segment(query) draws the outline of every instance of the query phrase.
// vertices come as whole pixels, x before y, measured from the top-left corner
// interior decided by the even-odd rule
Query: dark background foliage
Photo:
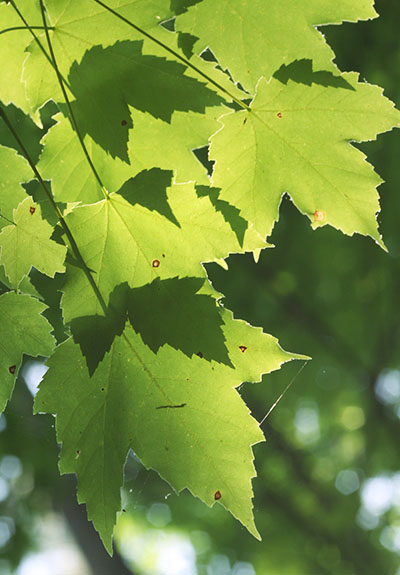
[[[348,238],[327,227],[313,232],[306,220],[285,197],[272,241],[277,248],[265,251],[257,265],[250,256],[231,256],[227,272],[215,265],[207,267],[215,288],[226,294],[225,305],[240,317],[278,337],[284,348],[314,357],[299,375],[300,363],[292,363],[257,384],[240,389],[257,419],[262,418],[293,376],[294,384],[263,425],[268,441],[255,448],[258,477],[254,482],[256,520],[264,541],[258,543],[218,505],[211,511],[187,493],[177,496],[153,473],[145,471],[131,454],[127,462],[124,508],[117,532],[115,558],[108,560],[97,537],[86,522],[84,510],[74,502],[74,479],[58,477],[53,418],[32,416],[32,397],[20,376],[15,395],[0,423],[0,575],[14,574],[27,553],[46,549],[43,533],[51,518],[71,535],[70,554],[79,546],[87,564],[86,571],[71,566],[71,571],[55,567],[53,575],[110,574],[169,575],[235,575],[398,575],[400,550],[400,329],[399,325],[400,261],[400,153],[400,131],[396,131],[362,147],[386,183],[380,187],[382,210],[379,219],[388,254],[365,237]],[[327,28],[323,30],[337,55],[337,63],[342,71],[359,71],[362,78],[385,87],[385,94],[400,105],[400,4],[395,0],[376,0],[380,20]],[[40,132],[26,124],[34,153],[38,155]],[[0,125],[0,142],[8,145],[6,133]],[[26,121],[16,113],[21,125]]]

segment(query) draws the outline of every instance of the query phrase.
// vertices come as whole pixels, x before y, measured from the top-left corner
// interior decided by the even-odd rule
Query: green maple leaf
[[[221,214],[217,212],[207,197],[197,198],[193,184],[170,185],[166,192],[169,206],[178,224],[165,217],[165,204],[147,208],[140,204],[134,194],[134,187],[122,194],[111,194],[110,198],[88,206],[76,207],[66,219],[88,268],[92,270],[96,284],[107,303],[110,294],[115,287],[125,282],[133,289],[151,282],[158,277],[162,279],[187,276],[204,277],[204,270],[201,263],[227,257],[230,252],[254,251],[267,245],[254,230],[248,229],[241,244],[234,231]],[[99,303],[82,270],[69,267],[64,290],[63,305],[66,322],[76,317],[102,314]],[[161,172],[158,177],[163,177]]]
[[[5,104],[13,103],[27,113],[30,109],[29,102],[27,101],[25,84],[21,80],[21,76],[24,62],[27,56],[26,49],[32,40],[32,36],[28,29],[21,29],[24,25],[14,8],[11,4],[3,2],[0,5],[0,62],[4,63],[0,66],[0,100]],[[32,26],[42,25],[39,4],[30,0],[18,0],[18,7],[21,8]],[[37,80],[41,75],[39,70]]]
[[[258,381],[260,373],[272,371],[293,357],[281,350],[275,339],[233,318],[229,312],[224,312],[226,336],[234,364],[238,369],[196,357],[190,359],[181,352],[165,345],[155,354],[129,326],[121,336],[115,339],[111,349],[91,378],[78,345],[69,340],[60,346],[48,363],[49,369],[41,385],[35,403],[35,412],[48,412],[57,414],[57,437],[63,445],[60,461],[61,473],[76,473],[78,477],[78,500],[87,504],[88,513],[110,553],[112,549],[111,539],[117,511],[121,508],[120,489],[123,479],[122,472],[129,448],[133,449],[146,467],[154,469],[178,491],[187,488],[211,507],[221,494],[220,502],[255,536],[259,537],[253,520],[251,479],[255,476],[251,446],[263,440],[263,434],[235,389],[241,384],[243,375],[251,381]]]
[[[196,355],[223,363],[230,364],[225,338],[221,328],[223,321],[214,293],[204,288],[205,279],[185,277],[162,280],[158,278],[151,283],[136,289],[130,289],[127,284],[118,285],[112,292],[105,315],[86,316],[75,318],[69,323],[74,340],[79,344],[86,361],[91,375],[109,349],[116,336],[122,334],[127,318],[145,343],[155,352],[165,344],[180,350],[189,357]]]
[[[134,127],[129,133],[128,149],[129,163],[110,156],[87,134],[84,141],[106,189],[110,192],[118,191],[125,182],[143,170],[158,167],[165,170],[174,170],[177,183],[195,180],[199,183],[205,184],[209,183],[206,170],[197,159],[192,150],[207,145],[210,135],[218,129],[219,125],[217,119],[226,108],[215,107],[207,110],[207,115],[192,113],[190,114],[175,112],[169,124],[148,114],[131,109]],[[100,187],[83,153],[75,133],[68,119],[58,113],[54,118],[57,122],[42,139],[43,149],[38,165],[38,169],[44,179],[51,180],[53,193],[56,200],[62,202],[74,202],[91,203],[104,198]]]
[[[80,145],[79,141],[68,119],[61,114],[57,114],[54,118],[57,122],[47,133],[42,140],[43,148],[37,167],[43,178],[51,181],[53,194],[57,202],[72,202],[93,203],[104,198],[98,182],[94,176]],[[118,158],[113,159],[98,145],[89,136],[85,136],[85,144],[107,190],[111,192],[117,191],[127,179],[133,175],[132,167]]]
[[[223,101],[202,82],[185,75],[186,69],[182,63],[142,53],[143,42],[123,41],[106,48],[97,46],[86,52],[80,64],[73,63],[68,77],[70,88],[76,98],[72,104],[77,122],[82,132],[87,133],[112,156],[128,161],[127,146],[129,130],[133,126],[129,111],[129,106],[169,124],[175,112],[192,112],[205,115],[208,108],[220,105]],[[161,99],[157,90],[162,86],[163,94]]]
[[[177,18],[177,28],[198,38],[195,48],[201,54],[208,46],[215,55],[223,69],[227,68],[235,80],[254,95],[257,82],[261,76],[268,78],[281,66],[303,58],[313,59],[315,70],[336,70],[332,62],[334,54],[319,31],[315,27],[319,25],[336,24],[346,21],[366,20],[378,16],[373,7],[373,0],[340,0],[333,2],[329,0],[310,0],[306,2],[293,2],[293,0],[251,0],[204,0],[191,7],[182,15]]]
[[[4,409],[11,396],[21,363],[23,353],[33,356],[50,356],[54,347],[54,339],[50,334],[51,326],[41,314],[47,307],[36,299],[29,296],[9,292],[0,296],[0,371],[1,375],[0,386],[0,414]]]
[[[382,96],[382,89],[358,81],[357,73],[343,74],[348,88],[316,85],[307,86],[289,81],[286,86],[277,80],[260,80],[256,96],[248,111],[228,114],[222,118],[223,126],[212,138],[210,156],[216,162],[213,180],[215,186],[222,189],[220,197],[238,207],[243,217],[254,224],[261,236],[269,235],[277,218],[282,195],[287,192],[298,209],[312,220],[315,226],[329,224],[350,235],[356,232],[373,237],[382,246],[382,241],[377,229],[376,214],[380,209],[376,188],[382,181],[365,159],[364,154],[351,145],[350,141],[360,142],[375,139],[377,134],[387,131],[398,124],[400,116],[390,101]]]
[[[0,229],[9,224],[13,217],[13,211],[27,196],[25,191],[21,184],[23,182],[27,182],[32,179],[32,172],[27,161],[12,149],[0,145],[0,163],[1,167],[0,174]]]
[[[104,49],[124,40],[137,41],[144,41],[144,52],[150,57],[165,57],[171,62],[182,64],[183,55],[178,46],[178,35],[167,31],[160,24],[174,16],[168,0],[132,0],[122,3],[118,0],[111,0],[105,4],[124,18],[125,22],[93,0],[81,0],[78,5],[65,0],[45,0],[46,10],[51,28],[50,34],[60,71],[73,94],[73,86],[69,85],[68,74],[74,63],[80,64],[88,48],[96,49],[100,44]],[[28,48],[29,56],[24,63],[23,79],[26,83],[27,94],[31,107],[31,112],[34,116],[43,104],[51,98],[61,103],[63,99],[55,73],[50,69],[48,60],[37,42],[33,40]],[[223,86],[234,96],[239,97],[244,96],[230,80],[228,76],[215,68],[215,64],[207,62],[196,56],[194,59],[197,71],[188,70],[186,75],[198,80],[205,75]],[[43,47],[47,50],[45,37],[43,32],[37,30],[36,34]],[[81,76],[80,83],[84,88],[85,80]],[[43,69],[49,72],[43,77]],[[38,85],[37,78],[42,78]]]
[[[32,266],[52,278],[56,273],[65,271],[64,261],[66,256],[67,248],[50,239],[54,228],[42,218],[40,205],[34,203],[31,197],[23,200],[13,212],[14,224],[3,228],[0,234],[0,263],[4,266],[7,276],[15,288],[29,272]]]

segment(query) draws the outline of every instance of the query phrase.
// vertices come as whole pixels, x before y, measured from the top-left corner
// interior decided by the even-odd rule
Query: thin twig
[[[98,183],[105,198],[108,199],[109,195],[97,171],[89,154],[78,126],[76,120],[64,83],[62,76],[58,67],[57,62],[51,41],[44,8],[43,0],[40,0],[40,6],[45,33],[50,55],[65,102],[67,106],[72,125],[76,133],[83,151],[91,169]]]
[[[53,196],[38,170],[29,153],[10,121],[5,111],[0,108],[0,114],[11,133],[18,144],[23,154],[26,159],[49,200],[59,219],[60,223],[63,228],[70,243],[73,252],[77,260],[80,264],[89,282],[92,287],[104,313],[107,313],[107,307],[98,287],[95,282],[88,267],[85,262],[71,231],[62,214],[53,197]]]
[[[226,88],[216,81],[203,71],[177,52],[150,34],[138,26],[118,12],[100,0],[93,0],[98,4],[125,23],[153,42],[164,49],[197,73],[210,83],[229,97],[242,108],[250,112],[251,108],[247,104],[230,93]]]

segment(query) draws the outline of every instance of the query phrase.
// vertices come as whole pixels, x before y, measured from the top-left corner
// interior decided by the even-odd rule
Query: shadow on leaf
[[[76,100],[72,103],[78,124],[83,132],[89,134],[100,146],[114,157],[129,161],[127,148],[129,132],[133,125],[129,110],[129,105],[166,122],[170,122],[174,111],[179,111],[205,113],[206,107],[220,104],[222,100],[203,83],[185,75],[186,67],[180,63],[149,55],[142,55],[142,41],[123,41],[106,48],[96,46],[86,52],[80,64],[75,62],[71,67],[69,77],[70,88]]]
[[[244,238],[246,231],[248,228],[248,222],[240,214],[240,210],[224,200],[219,200],[219,195],[220,189],[216,188],[212,188],[205,186],[196,186],[196,192],[199,198],[200,197],[208,196],[216,211],[220,212],[236,236],[241,246],[243,245]]]
[[[150,210],[155,211],[164,216],[179,227],[180,226],[168,202],[167,193],[167,188],[172,184],[172,172],[153,167],[151,170],[145,170],[141,172],[133,178],[129,179],[118,192],[122,196],[132,205],[140,205]]]
[[[342,88],[354,91],[354,87],[345,80],[342,76],[338,76],[326,71],[313,71],[312,61],[307,59],[297,60],[288,65],[282,65],[280,69],[274,74],[274,78],[286,85],[289,80],[310,86],[314,84],[320,85],[326,87]]]
[[[127,318],[136,332],[140,334],[144,342],[155,354],[165,343],[190,357],[196,355],[207,360],[212,360],[229,365],[231,364],[225,344],[225,338],[222,329],[223,322],[215,299],[208,295],[198,293],[204,283],[204,279],[187,277],[182,279],[176,278],[164,280],[157,278],[152,283],[139,288],[132,289],[125,283],[116,287],[111,294],[106,316],[87,316],[74,319],[69,323],[75,342],[79,344],[87,363],[90,375],[92,375],[117,336],[122,335]]]

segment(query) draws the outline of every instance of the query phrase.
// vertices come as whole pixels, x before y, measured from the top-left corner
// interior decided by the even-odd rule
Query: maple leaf
[[[347,81],[348,87],[336,87],[313,84],[309,86],[289,81],[286,85],[273,78],[268,82],[264,79],[260,80],[256,95],[248,110],[229,114],[220,119],[224,126],[211,139],[210,158],[215,161],[213,184],[221,190],[220,197],[238,207],[242,216],[254,224],[261,236],[269,235],[277,218],[282,195],[287,192],[296,206],[317,226],[329,224],[350,235],[355,232],[371,236],[382,246],[382,240],[377,229],[376,214],[380,210],[376,188],[382,181],[365,159],[365,155],[348,142],[353,141],[360,142],[375,139],[377,134],[389,130],[399,122],[400,115],[391,102],[382,96],[382,89],[358,81],[358,74],[350,73],[341,76]]]
[[[28,29],[24,29],[24,25],[14,7],[10,3],[2,2],[0,5],[0,60],[3,64],[0,68],[0,99],[6,106],[11,102],[26,112],[29,112],[30,106],[26,96],[26,89],[25,84],[21,82],[21,78],[24,62],[27,56],[26,49],[32,40],[32,35]],[[41,22],[40,9],[38,3],[27,0],[19,0],[18,5],[23,8],[26,17],[32,26],[41,26]]]
[[[13,211],[27,196],[25,191],[21,184],[22,182],[26,182],[32,179],[32,173],[28,163],[24,158],[16,153],[13,149],[0,145],[0,163],[1,167],[0,174],[0,230],[11,222],[13,217]]]
[[[234,364],[238,369],[195,356],[190,359],[181,352],[165,345],[155,354],[131,327],[127,327],[122,335],[115,338],[110,351],[90,379],[80,348],[70,339],[59,347],[47,364],[49,368],[41,384],[35,403],[35,412],[56,413],[57,438],[63,444],[60,462],[61,473],[76,473],[78,477],[78,500],[86,503],[89,517],[99,532],[107,549],[112,552],[112,534],[117,512],[121,508],[120,491],[123,479],[123,469],[129,448],[133,449],[146,467],[154,469],[179,492],[186,488],[210,506],[217,500],[242,522],[253,535],[259,537],[253,520],[251,479],[255,476],[251,446],[263,440],[263,434],[235,389],[241,384],[244,375],[251,381],[258,381],[261,373],[279,368],[282,363],[296,357],[282,351],[275,339],[240,321],[234,320],[229,312],[223,312],[225,333]]]
[[[53,278],[56,273],[65,271],[64,261],[66,256],[67,248],[50,239],[54,228],[42,218],[40,205],[34,203],[32,199],[28,197],[20,203],[13,213],[14,224],[3,228],[0,234],[0,262],[5,268],[6,273],[13,286],[17,287],[24,276],[28,274],[32,266],[49,276]]]
[[[243,381],[252,382],[296,356],[284,353],[274,338],[232,317],[209,282],[203,263],[215,261],[223,265],[229,253],[259,252],[268,245],[263,239],[272,229],[285,191],[316,226],[331,224],[349,234],[364,233],[383,245],[376,226],[378,176],[351,142],[372,139],[398,123],[398,114],[378,88],[359,83],[356,74],[338,75],[331,50],[315,26],[376,17],[372,0],[293,1],[205,0],[39,0],[15,0],[0,6],[0,58],[10,64],[0,69],[0,100],[12,103],[46,125],[39,164],[35,165],[40,144],[31,155],[8,119],[6,123],[22,157],[0,146],[0,204],[1,288],[37,294],[28,276],[33,266],[50,277],[63,270],[67,248],[52,240],[54,228],[60,222],[69,251],[60,307],[57,281],[38,290],[53,306],[61,340],[68,328],[73,337],[56,349],[36,400],[36,410],[57,414],[57,435],[62,444],[61,471],[78,473],[79,495],[109,550],[120,499],[123,468],[128,450],[133,448],[146,467],[155,469],[179,491],[186,488],[212,506],[218,500],[257,537],[253,517],[251,480],[254,474],[252,446],[264,437],[236,390]],[[45,308],[35,298],[10,293],[0,297],[0,335],[6,340],[0,401],[6,404],[23,353],[50,355],[52,346],[47,324],[40,314]],[[203,156],[212,133],[209,163]],[[241,86],[256,98],[249,105]],[[9,332],[9,318],[16,320]]]
[[[205,185],[209,183],[206,171],[195,156],[192,150],[207,145],[210,135],[218,129],[219,125],[217,119],[227,108],[209,108],[206,115],[191,113],[189,117],[186,113],[175,112],[170,123],[151,117],[149,114],[130,109],[135,128],[130,131],[128,145],[129,163],[117,157],[113,158],[87,134],[84,141],[99,172],[104,186],[110,193],[118,191],[125,182],[145,169],[149,170],[156,167],[166,170],[174,170],[176,183],[182,183],[194,180]],[[58,113],[54,118],[57,122],[42,139],[43,149],[38,165],[38,169],[44,178],[52,182],[52,189],[55,199],[60,202],[72,202],[93,203],[104,197],[98,182],[95,178],[68,119]]]
[[[228,69],[235,81],[239,83],[253,95],[258,81],[261,76],[268,78],[283,64],[288,64],[296,60],[307,58],[313,60],[315,70],[336,70],[332,62],[334,54],[319,31],[316,26],[375,18],[377,14],[373,7],[373,0],[339,0],[334,2],[317,0],[310,0],[306,2],[293,2],[293,0],[251,0],[204,0],[191,7],[183,14],[177,18],[177,30],[189,33],[198,39],[195,45],[196,52],[201,53],[207,48],[211,49],[223,69]]]
[[[80,63],[87,50],[101,46],[106,48],[125,40],[134,41],[141,40],[144,44],[144,53],[150,57],[163,57],[172,62],[181,64],[184,57],[178,45],[178,35],[167,31],[161,24],[174,16],[168,0],[132,0],[122,3],[117,0],[111,0],[105,3],[92,0],[81,0],[78,5],[67,0],[46,0],[46,14],[49,20],[51,41],[57,58],[57,65],[65,81],[67,87],[71,88],[67,77],[74,63]],[[23,64],[23,77],[33,116],[37,118],[37,111],[51,98],[59,102],[64,101],[55,73],[50,71],[45,37],[44,33],[38,30],[28,48],[29,56]],[[236,88],[227,75],[215,68],[215,63],[207,62],[196,56],[194,60],[195,71],[187,70],[186,76],[199,80],[199,73],[213,90],[216,81],[235,98],[243,96],[242,92]],[[83,90],[85,82],[81,75],[80,82]],[[42,80],[38,86],[37,80],[39,76]],[[47,70],[47,75],[43,77],[43,70]]]
[[[198,199],[193,184],[170,185],[167,191],[168,203],[178,223],[174,223],[158,211],[149,209],[135,202],[134,187],[126,194],[111,194],[109,198],[88,206],[77,207],[67,216],[66,220],[80,249],[82,257],[89,269],[93,271],[96,284],[107,303],[110,294],[115,287],[125,282],[133,288],[152,282],[157,277],[163,279],[188,276],[204,278],[204,270],[201,263],[227,257],[230,252],[251,251],[265,247],[265,243],[254,230],[247,230],[244,241],[240,244],[235,233],[222,215],[216,211],[207,197]],[[95,315],[101,311],[96,297],[81,270],[76,268],[70,272],[75,276],[71,282],[68,278],[64,287],[63,304],[67,320],[84,315]],[[71,315],[66,309],[77,309]],[[76,301],[78,291],[80,295]]]
[[[0,392],[0,414],[4,411],[6,405],[11,396],[24,353],[33,356],[50,356],[54,348],[54,340],[50,333],[52,327],[41,314],[46,309],[45,305],[36,299],[26,295],[9,292],[0,296],[0,371],[1,375]]]

